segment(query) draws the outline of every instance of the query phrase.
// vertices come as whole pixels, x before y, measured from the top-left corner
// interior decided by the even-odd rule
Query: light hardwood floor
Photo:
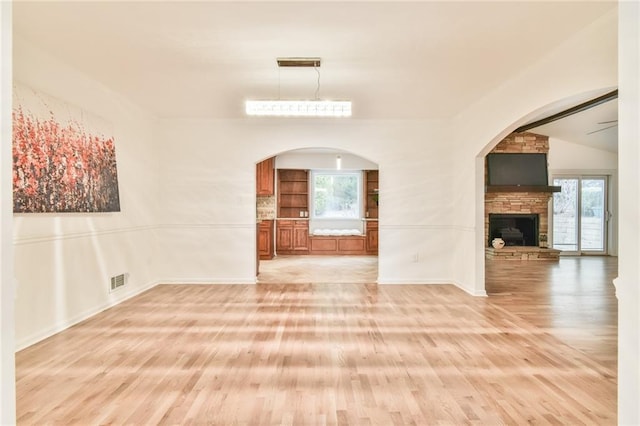
[[[373,283],[377,282],[378,270],[378,256],[338,256],[316,255],[280,255],[271,260],[261,260],[258,277],[259,283]]]
[[[268,424],[386,424],[616,424],[616,407],[615,338],[615,300],[609,279],[614,272],[615,260],[602,258],[600,263],[575,259],[555,265],[545,262],[528,262],[524,271],[507,262],[487,266],[488,298],[472,297],[452,285],[291,284],[159,286],[17,354],[18,419],[20,424]],[[570,343],[575,333],[584,347]]]

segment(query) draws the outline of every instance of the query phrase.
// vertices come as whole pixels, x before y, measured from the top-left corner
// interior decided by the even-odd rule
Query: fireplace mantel
[[[561,186],[547,186],[539,185],[541,186],[521,185],[488,185],[484,187],[486,193],[504,192],[535,192],[550,193],[561,192]]]

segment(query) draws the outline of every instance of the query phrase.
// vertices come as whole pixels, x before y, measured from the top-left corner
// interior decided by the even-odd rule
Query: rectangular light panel
[[[302,117],[351,117],[351,101],[320,101],[272,100],[252,101],[246,101],[246,114],[252,116]]]

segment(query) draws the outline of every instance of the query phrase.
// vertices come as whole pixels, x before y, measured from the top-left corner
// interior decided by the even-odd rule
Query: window
[[[317,219],[359,219],[361,216],[360,212],[361,200],[361,173],[355,172],[333,172],[315,171],[312,175],[312,197],[313,217]]]

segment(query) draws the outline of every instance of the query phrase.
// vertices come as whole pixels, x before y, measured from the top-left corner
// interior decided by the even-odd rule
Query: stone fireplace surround
[[[558,259],[559,251],[547,248],[549,204],[553,193],[545,192],[485,192],[485,224],[486,258],[539,259]],[[512,248],[508,247],[498,250],[493,249],[489,233],[489,214],[515,214],[538,215],[538,233],[536,246]],[[496,153],[543,153],[548,154],[549,148],[548,137],[531,133],[513,133],[501,141],[491,152]]]

